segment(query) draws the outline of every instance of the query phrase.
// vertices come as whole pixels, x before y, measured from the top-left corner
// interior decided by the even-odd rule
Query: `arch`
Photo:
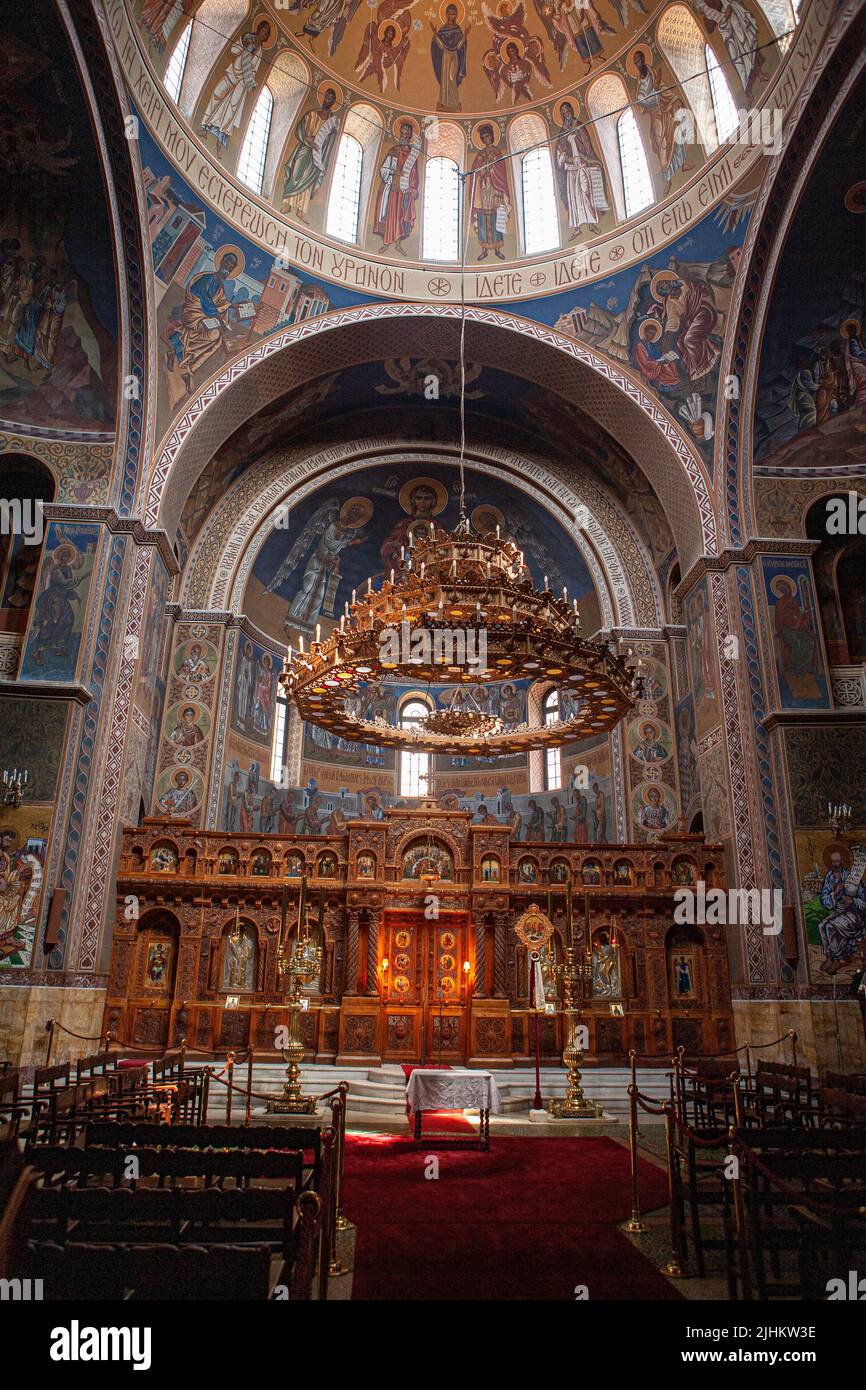
[[[794,217],[837,119],[866,67],[866,53],[861,42],[853,64],[848,56],[858,45],[851,40],[857,35],[846,30],[835,33],[836,47],[824,46],[821,62],[811,68],[803,84],[797,109],[803,113],[796,128],[787,134],[782,148],[771,156],[741,252],[740,267],[729,308],[728,327],[719,371],[722,380],[736,372],[741,400],[755,401],[763,341],[778,271]],[[725,539],[739,546],[756,533],[753,458],[755,446],[754,410],[744,410],[740,402],[721,396],[716,427],[716,439],[729,441],[724,457],[726,504],[721,520]]]
[[[422,259],[443,263],[457,261],[460,257],[462,200],[460,170],[456,161],[444,155],[426,159],[424,170],[424,187],[422,221]]]
[[[310,84],[310,68],[299,55],[287,48],[280,51],[280,61],[269,67],[267,74],[267,84],[273,96],[273,110],[270,131],[270,136],[264,170],[261,193],[264,198],[273,198],[275,194],[275,185],[279,175],[283,150],[293,124]]]
[[[344,130],[339,140],[327,206],[325,225],[326,234],[342,241],[353,242],[358,239],[363,163],[363,150],[359,141],[351,134]]]
[[[288,459],[279,452],[257,465],[234,483],[196,537],[180,599],[190,607],[242,608],[246,581],[278,509],[290,498],[294,504],[337,478],[354,471],[361,459],[365,465],[413,461],[420,469],[432,462],[454,464],[454,456],[444,451],[403,449],[381,451],[381,440],[353,440],[340,451],[334,445],[312,458],[303,449]],[[544,457],[511,453],[500,448],[468,449],[466,465],[516,486],[544,506],[572,538],[594,580],[604,627],[623,625],[661,626],[664,621],[660,587],[649,559],[610,500],[585,479],[560,479]],[[573,518],[584,497],[591,505],[592,517],[579,528]]]
[[[202,0],[193,17],[193,28],[180,93],[179,110],[188,121],[192,119],[195,107],[213,68],[224,51],[228,34],[234,37],[237,30],[250,12],[250,0]]]
[[[427,750],[401,749],[399,753],[398,776],[398,795],[412,797],[427,796],[431,795],[432,755]],[[420,692],[409,692],[401,698],[397,713],[397,724],[403,728],[418,727],[435,706],[430,696]]]
[[[163,79],[163,84],[167,93],[173,102],[177,105],[185,71],[193,28],[193,21],[191,18],[183,28],[169,58]]]
[[[378,109],[364,102],[356,102],[348,109],[343,126],[344,133],[352,136],[361,146],[362,160],[359,202],[359,231],[366,225],[367,213],[379,163],[378,156],[380,143],[384,129],[383,117]]]
[[[146,523],[175,534],[184,502],[204,463],[252,413],[251,402],[259,411],[281,394],[321,372],[319,333],[329,333],[328,359],[331,370],[369,359],[383,341],[390,357],[415,353],[422,326],[429,349],[447,357],[459,350],[459,305],[379,304],[328,313],[277,333],[240,355],[194,395],[166,438],[152,469],[145,511]],[[466,352],[477,362],[495,364],[538,383],[581,406],[643,466],[669,518],[676,517],[676,539],[684,572],[704,552],[717,554],[716,518],[704,465],[674,418],[616,365],[557,330],[509,314],[470,306],[466,310]]]
[[[586,99],[588,109],[594,121],[595,129],[603,154],[619,220],[627,220],[632,214],[627,211],[627,199],[623,171],[620,129],[620,121],[627,111],[631,111],[631,122],[629,126],[629,136],[632,147],[636,133],[644,163],[649,170],[643,143],[623,80],[614,74],[608,73],[597,78],[588,89]]]
[[[1,459],[3,500],[14,508],[17,503],[21,511],[21,522],[0,528],[0,631],[21,633],[25,631],[32,603],[44,540],[35,543],[35,538],[44,525],[39,504],[51,503],[56,491],[54,474],[44,464],[28,455],[20,453],[4,453]]]
[[[524,254],[530,255],[557,248],[561,244],[553,170],[548,131],[545,122],[536,113],[525,113],[510,122],[507,134],[508,145],[512,156],[513,185],[516,192],[520,246]]]
[[[667,59],[679,82],[694,116],[697,137],[702,143],[707,154],[713,154],[719,143],[714,114],[711,88],[706,63],[704,35],[688,6],[677,3],[666,8],[659,20],[657,31],[658,44]]]
[[[271,129],[274,100],[269,87],[266,83],[260,91],[248,122],[237,166],[237,175],[240,181],[257,194],[262,194],[266,161],[271,135]]]

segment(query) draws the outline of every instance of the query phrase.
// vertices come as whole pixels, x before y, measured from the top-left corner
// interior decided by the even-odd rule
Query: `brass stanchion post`
[[[789,1036],[792,1044],[792,1051],[793,1065],[797,1066],[797,1050],[798,1036],[795,1030],[791,1029],[789,1032]]]
[[[247,1091],[245,1111],[245,1123],[249,1124],[251,1116],[251,1096],[253,1076],[253,1066],[254,1050],[252,1045],[248,1048],[247,1071]]]
[[[332,1124],[335,1136],[334,1149],[334,1163],[332,1173],[330,1200],[331,1217],[330,1224],[329,1259],[328,1271],[329,1277],[338,1277],[349,1273],[348,1269],[337,1257],[337,1238],[340,1185],[340,1172],[342,1164],[341,1153],[341,1134],[344,1129],[345,1118],[344,1114],[345,1102],[344,1096],[338,1089],[338,1095],[331,1100]]]
[[[55,1028],[57,1022],[53,1017],[47,1021],[45,1026],[49,1034],[47,1048],[45,1065],[50,1067],[53,1048]]]
[[[736,1132],[733,1126],[729,1128],[728,1161],[731,1167],[738,1253],[740,1262],[740,1277],[743,1300],[750,1301],[752,1297],[752,1289],[749,1262],[748,1241],[745,1228],[745,1217],[739,1168],[739,1157],[735,1151]]]
[[[338,1138],[338,1194],[336,1224],[338,1230],[348,1230],[354,1228],[354,1224],[345,1218],[343,1206],[344,1180],[344,1162],[347,1107],[347,1095],[350,1084],[344,1081],[339,1083],[338,1089],[343,1099],[343,1105],[341,1113],[341,1128]]]
[[[235,1053],[230,1051],[227,1055],[227,1062],[228,1078],[226,1094],[226,1124],[231,1126],[231,1116],[233,1081],[234,1059]]]
[[[632,1207],[631,1216],[625,1227],[627,1231],[634,1233],[645,1233],[647,1228],[640,1215],[638,1164],[638,1090],[636,1080],[636,1054],[632,1049],[629,1054],[631,1063],[631,1083],[628,1089],[630,1101],[629,1128],[629,1143],[632,1183]]]
[[[684,1278],[681,1234],[679,1222],[679,1205],[676,1184],[675,1170],[676,1160],[674,1138],[674,1113],[670,1105],[665,1105],[666,1142],[669,1183],[671,1250],[671,1258],[662,1271],[671,1278]]]

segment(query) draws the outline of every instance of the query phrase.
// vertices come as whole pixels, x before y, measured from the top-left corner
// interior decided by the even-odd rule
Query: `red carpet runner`
[[[345,1211],[358,1226],[353,1298],[364,1300],[572,1300],[577,1285],[586,1285],[590,1299],[678,1299],[678,1293],[614,1226],[630,1214],[630,1182],[627,1150],[608,1138],[568,1139],[493,1138],[491,1152],[438,1152],[439,1179],[425,1179],[428,1150],[413,1151],[407,1140],[393,1136],[346,1136]],[[667,1203],[666,1174],[642,1161],[641,1192],[645,1210]]]

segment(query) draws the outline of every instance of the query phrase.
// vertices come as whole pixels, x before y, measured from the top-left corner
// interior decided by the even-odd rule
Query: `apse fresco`
[[[3,37],[5,60],[0,85],[0,120],[4,132],[0,162],[5,187],[0,220],[0,417],[53,429],[100,432],[112,431],[115,417],[117,342],[117,309],[111,229],[97,149],[75,66],[62,26],[47,0],[26,7],[5,7]]]
[[[276,449],[309,437],[313,429],[335,428],[338,421],[369,412],[371,405],[388,407],[386,419],[379,414],[369,428],[378,435],[386,428],[402,429],[408,437],[420,437],[432,428],[426,392],[431,375],[438,383],[435,427],[437,440],[459,439],[459,362],[441,357],[427,355],[387,359],[327,374],[282,395],[251,417],[221,446],[195,483],[182,516],[184,534],[193,539],[208,515],[241,473]],[[544,388],[470,359],[465,365],[467,438],[502,443],[518,451],[523,439],[530,449],[538,442],[570,464],[577,462],[599,486],[612,493],[627,513],[657,565],[674,545],[663,507],[643,471],[607,433],[581,409]]]
[[[754,420],[754,458],[769,467],[833,465],[844,459],[850,463],[863,460],[864,406],[866,402],[866,329],[864,292],[863,247],[866,234],[866,181],[860,175],[855,182],[854,164],[862,152],[862,116],[866,94],[866,78],[861,78],[849,97],[819,157],[797,208],[777,270],[763,337]]]
[[[325,635],[339,620],[345,603],[373,576],[387,575],[399,562],[401,548],[408,546],[410,533],[432,521],[451,530],[458,520],[458,470],[437,465],[422,476],[416,463],[357,470],[304,499],[289,513],[287,529],[274,529],[259,552],[244,595],[243,610],[257,627],[283,642],[314,634],[318,624]],[[572,540],[553,517],[528,496],[500,480],[467,469],[466,510],[481,531],[500,525],[501,536],[512,539],[522,548],[535,585],[541,587],[546,574],[554,590],[567,585],[570,597],[579,601],[583,630],[590,635],[600,626],[600,610],[591,577]]]

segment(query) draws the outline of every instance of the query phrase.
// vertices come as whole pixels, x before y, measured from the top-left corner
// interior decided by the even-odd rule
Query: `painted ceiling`
[[[866,143],[866,77],[862,77],[851,92],[826,141],[801,198],[777,268],[763,337],[754,425],[756,461],[781,471],[824,464],[853,467],[866,464],[864,425],[866,418],[866,224],[866,179],[862,162]]]
[[[392,433],[401,438],[451,446],[459,439],[458,389],[459,373],[457,362],[422,357],[390,359],[322,376],[279,399],[242,426],[214,457],[198,481],[185,507],[182,526],[190,542],[226,490],[245,470],[278,448],[302,443],[308,435],[319,443],[351,432],[360,437]],[[632,520],[657,565],[674,545],[663,508],[642,471],[597,423],[574,406],[551,393],[500,370],[468,362],[466,370],[466,436],[509,447],[546,450],[554,459],[580,468],[611,493]],[[438,383],[439,398],[434,402],[425,401],[425,384],[433,377]]]

